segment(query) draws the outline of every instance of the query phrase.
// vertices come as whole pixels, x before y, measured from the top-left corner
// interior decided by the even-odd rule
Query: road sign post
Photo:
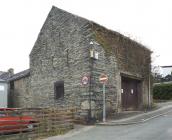
[[[106,120],[106,108],[105,95],[105,82],[103,85],[103,122],[107,121]]]
[[[106,101],[105,98],[106,100],[105,91],[105,85],[108,80],[108,79],[107,75],[103,74],[99,77],[100,84],[101,82],[103,85],[103,122],[107,121],[106,120]]]

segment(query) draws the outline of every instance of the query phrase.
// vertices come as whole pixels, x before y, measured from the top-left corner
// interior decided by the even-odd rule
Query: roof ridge
[[[27,70],[24,70],[15,74],[11,76],[8,80],[9,81],[17,80],[26,76],[29,76],[30,74],[30,69],[25,69]]]

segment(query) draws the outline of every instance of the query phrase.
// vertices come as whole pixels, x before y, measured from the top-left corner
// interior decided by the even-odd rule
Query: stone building
[[[30,70],[28,69],[29,70],[25,70],[16,74],[13,74],[9,79],[8,77],[8,82],[10,86],[9,87],[10,94],[9,95],[9,102],[8,106],[11,107],[18,107],[16,108],[20,107],[24,108],[31,107],[31,104],[32,98],[30,94]]]
[[[97,117],[101,116],[102,108],[102,85],[99,81],[99,76],[103,73],[108,76],[108,81],[106,84],[106,101],[107,113],[118,112],[125,110],[139,110],[151,105],[152,101],[151,92],[150,68],[151,59],[150,55],[151,51],[144,46],[117,32],[105,28],[93,22],[69,13],[53,6],[40,32],[33,48],[30,54],[30,69],[27,75],[18,79],[10,79],[14,86],[14,91],[17,90],[17,94],[20,99],[16,99],[18,107],[23,107],[24,104],[27,107],[44,107],[55,106],[59,107],[72,106],[78,108],[78,112],[82,115],[86,115],[90,109],[92,116]],[[81,79],[85,76],[89,78],[88,84],[84,85]]]

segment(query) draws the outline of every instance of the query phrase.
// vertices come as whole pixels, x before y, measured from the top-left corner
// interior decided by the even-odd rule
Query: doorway
[[[122,104],[122,108],[124,111],[137,110],[138,110],[139,104],[139,100],[141,96],[141,91],[140,84],[141,86],[141,81],[134,79],[126,77],[122,77],[121,80],[122,84],[121,82],[121,96]]]

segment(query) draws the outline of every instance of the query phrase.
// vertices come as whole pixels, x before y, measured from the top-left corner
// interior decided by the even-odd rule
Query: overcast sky
[[[53,5],[57,7],[65,10],[72,13],[96,22],[106,27],[119,32],[136,40],[151,49],[154,53],[153,58],[153,62],[157,65],[172,65],[172,5],[171,0],[1,0],[0,3],[0,71],[6,71],[10,68],[14,68],[16,73],[29,68],[29,55],[34,44],[37,38],[37,36],[52,6]]]

